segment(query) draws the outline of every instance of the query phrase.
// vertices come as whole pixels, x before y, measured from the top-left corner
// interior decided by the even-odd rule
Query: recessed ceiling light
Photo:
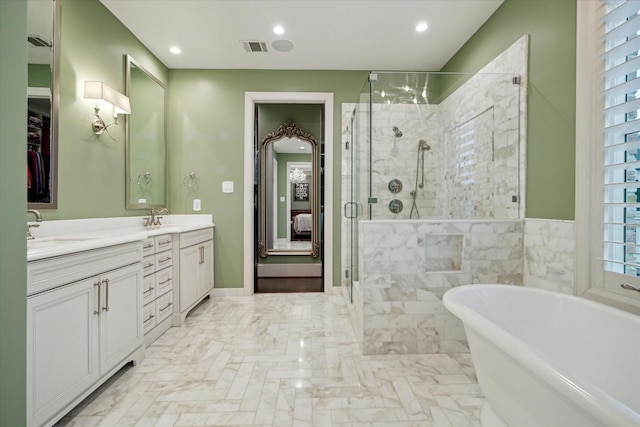
[[[177,54],[181,54],[181,50],[180,48],[176,46],[172,46],[169,50],[170,50],[170,52],[177,55]]]
[[[422,22],[416,25],[415,29],[418,32],[423,32],[427,30],[428,26],[426,23]]]
[[[276,25],[273,29],[273,32],[276,34],[281,35],[285,33],[285,29],[280,25]]]

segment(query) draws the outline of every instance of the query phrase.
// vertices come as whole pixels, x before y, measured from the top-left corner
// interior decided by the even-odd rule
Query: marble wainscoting
[[[523,285],[523,234],[524,222],[520,220],[418,220],[408,221],[375,220],[360,222],[359,257],[360,281],[354,288],[353,304],[348,304],[354,328],[363,354],[416,354],[468,352],[463,324],[442,305],[442,297],[448,289],[465,284],[491,283]]]
[[[575,286],[574,282],[575,276],[575,221],[548,220],[542,219],[526,219],[524,229],[524,269],[523,282],[524,286],[532,287],[550,290],[571,295],[575,295]]]

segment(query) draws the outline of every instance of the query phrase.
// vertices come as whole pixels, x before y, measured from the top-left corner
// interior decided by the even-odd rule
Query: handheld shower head
[[[425,150],[427,151],[431,149],[431,147],[425,140],[421,139],[419,141],[419,150]]]
[[[398,138],[402,137],[403,134],[396,125],[392,129],[396,138]]]

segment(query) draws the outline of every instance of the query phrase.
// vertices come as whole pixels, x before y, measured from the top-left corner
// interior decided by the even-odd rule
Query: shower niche
[[[464,234],[446,234],[442,235],[434,234],[424,235],[425,259],[424,257],[425,272],[458,272],[462,270]]]

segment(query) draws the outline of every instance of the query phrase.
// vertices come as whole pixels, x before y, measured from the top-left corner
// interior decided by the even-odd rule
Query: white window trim
[[[583,0],[577,2],[576,61],[576,135],[575,230],[576,234],[575,267],[575,289],[577,295],[598,301],[640,315],[640,301],[605,291],[602,284],[602,262],[593,262],[594,256],[602,252],[601,205],[595,205],[603,200],[600,194],[602,190],[596,182],[596,175],[600,170],[599,157],[602,132],[599,126],[599,114],[601,103],[599,84],[599,77],[602,71],[598,53],[602,42],[597,36],[601,24],[598,15],[599,0]]]

